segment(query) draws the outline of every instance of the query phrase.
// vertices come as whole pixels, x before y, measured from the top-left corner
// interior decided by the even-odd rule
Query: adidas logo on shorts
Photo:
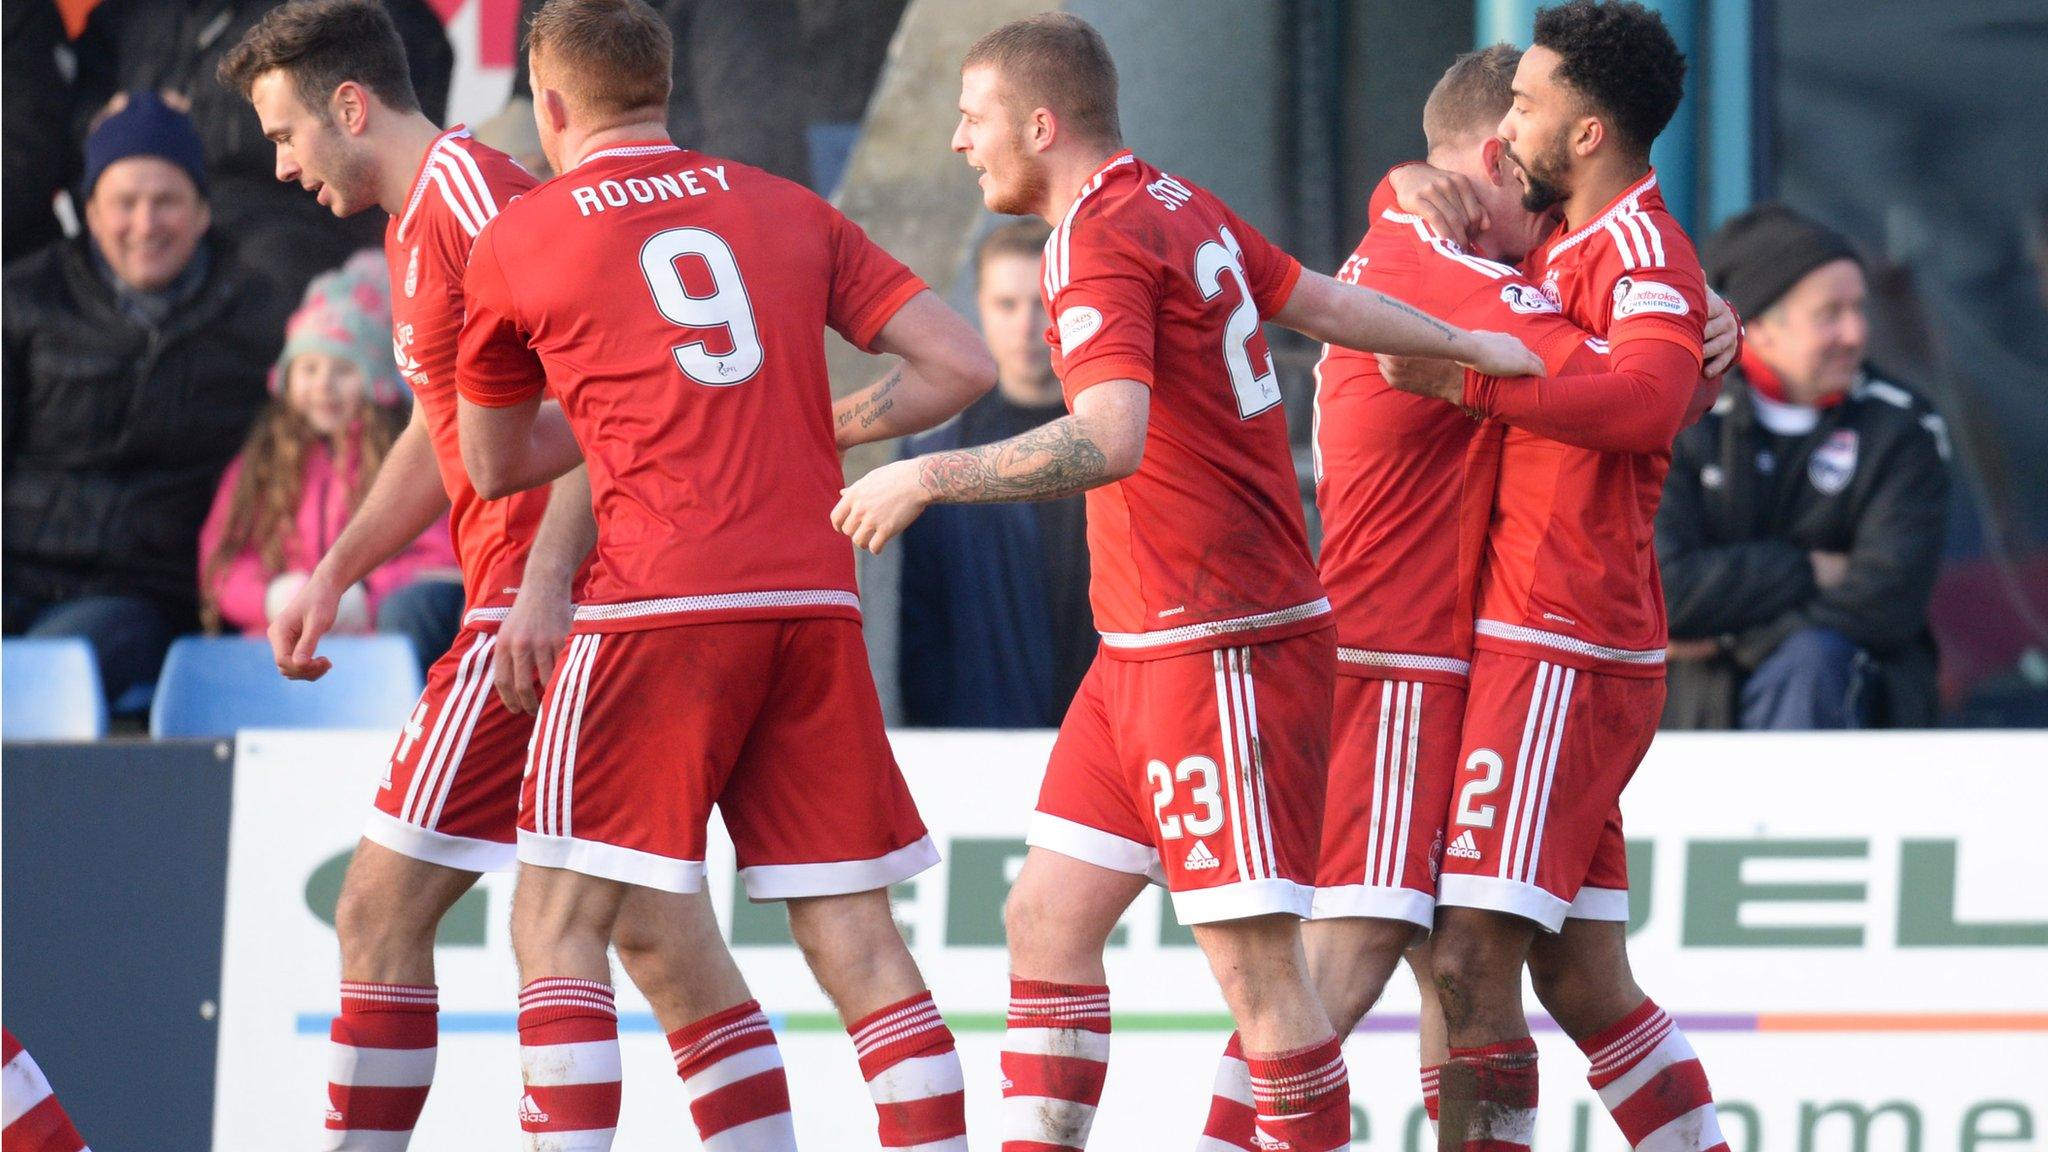
[[[1445,851],[1446,856],[1468,859],[1480,859],[1482,854],[1478,849],[1470,829],[1461,832]]]
[[[1185,870],[1194,871],[1214,869],[1220,867],[1220,862],[1206,846],[1202,840],[1198,839],[1185,857],[1183,865]]]
[[[519,1117],[522,1123],[533,1124],[544,1124],[549,1122],[551,1116],[540,1108],[533,1096],[529,1093],[522,1097],[519,1110]]]

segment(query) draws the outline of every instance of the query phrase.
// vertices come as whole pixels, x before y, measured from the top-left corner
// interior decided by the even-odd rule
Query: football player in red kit
[[[1312,901],[1335,664],[1331,610],[1309,558],[1275,372],[1259,328],[1266,316],[1331,342],[1482,362],[1539,363],[1517,340],[1448,326],[1378,294],[1307,272],[1209,193],[1138,158],[1120,144],[1114,63],[1097,31],[1073,16],[1049,14],[1010,23],[981,38],[963,63],[961,117],[952,145],[979,171],[986,206],[999,213],[1040,215],[1055,226],[1042,263],[1050,342],[1071,415],[988,447],[935,454],[878,468],[848,489],[833,518],[857,545],[876,551],[932,502],[978,503],[1087,494],[1093,604],[1103,645],[1057,739],[1006,918],[1013,968],[1011,1027],[1004,1051],[1004,1149],[1036,1152],[1083,1147],[1106,1070],[1109,1013],[1101,951],[1116,920],[1149,878],[1167,885],[1180,921],[1192,925],[1242,1029],[1260,1131],[1299,1152],[1327,1152],[1350,1143],[1347,1080],[1338,1040],[1308,981],[1298,925]]]

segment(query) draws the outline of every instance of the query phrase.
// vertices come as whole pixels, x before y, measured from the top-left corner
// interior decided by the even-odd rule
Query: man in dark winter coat
[[[1703,262],[1711,285],[1748,317],[1743,355],[1712,412],[1678,438],[1655,532],[1672,633],[1665,726],[1685,728],[1796,729],[1931,725],[1936,718],[1935,650],[1926,615],[1944,541],[1948,487],[1946,434],[1941,419],[1918,394],[1872,374],[1863,361],[1868,334],[1865,269],[1845,238],[1781,206],[1764,205],[1730,221],[1703,246]]]
[[[146,91],[95,130],[86,150],[84,237],[55,243],[5,268],[3,446],[4,479],[4,631],[8,634],[84,636],[94,644],[110,704],[153,682],[170,639],[196,625],[197,536],[219,478],[266,398],[265,373],[279,346],[287,299],[247,273],[208,237],[207,181],[200,140],[188,119]]]

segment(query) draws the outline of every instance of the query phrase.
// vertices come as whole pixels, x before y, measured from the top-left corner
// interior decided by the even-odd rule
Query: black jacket
[[[279,351],[286,308],[279,294],[217,250],[206,278],[160,327],[147,327],[117,308],[113,291],[93,269],[85,238],[48,247],[6,268],[4,283],[4,403],[0,403],[4,496],[4,579],[8,594],[56,600],[99,594],[147,595],[176,618],[190,619],[196,604],[198,534],[219,479],[267,397],[265,374]]]
[[[1782,444],[1758,423],[1755,399],[1737,370],[1710,414],[1678,437],[1656,524],[1656,542],[1673,639],[1717,639],[1725,655],[1709,661],[1673,661],[1664,721],[1667,727],[1718,728],[1733,726],[1741,680],[1793,632],[1816,625],[1842,632],[1877,661],[1883,685],[1877,699],[1880,723],[1901,727],[1928,726],[1936,719],[1935,651],[1926,616],[1945,538],[1948,484],[1946,431],[1927,401],[1898,385],[1871,377],[1822,415],[1812,432]],[[1841,552],[1850,556],[1847,582],[1825,592],[1815,586],[1809,552]]]

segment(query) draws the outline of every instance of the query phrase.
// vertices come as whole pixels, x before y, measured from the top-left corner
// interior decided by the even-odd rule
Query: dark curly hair
[[[1533,43],[1559,54],[1556,77],[1582,95],[1592,111],[1608,120],[1619,141],[1630,154],[1646,157],[1653,142],[1670,121],[1682,98],[1687,62],[1659,16],[1632,0],[1575,0],[1537,12]]]

